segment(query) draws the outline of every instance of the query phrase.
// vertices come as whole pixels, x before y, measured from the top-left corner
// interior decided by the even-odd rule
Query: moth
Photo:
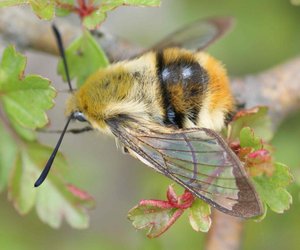
[[[195,196],[205,201],[217,209],[230,215],[245,218],[257,216],[263,213],[262,204],[254,188],[245,171],[242,163],[219,133],[224,126],[226,117],[234,110],[234,99],[231,92],[228,77],[225,69],[219,61],[203,51],[206,47],[224,34],[230,27],[232,22],[230,18],[212,18],[214,19],[199,20],[168,36],[162,41],[140,55],[125,61],[117,62],[92,74],[77,91],[72,91],[66,106],[67,122],[54,151],[35,185],[37,187],[45,180],[70,122],[74,120],[88,123],[93,129],[113,135],[125,151],[159,173],[164,175],[188,190]],[[67,66],[62,43],[58,30],[54,28],[67,74]]]

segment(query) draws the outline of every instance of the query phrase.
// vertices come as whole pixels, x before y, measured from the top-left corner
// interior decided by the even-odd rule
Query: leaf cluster
[[[287,166],[274,160],[272,154],[274,150],[269,143],[273,136],[267,107],[255,107],[254,109],[239,112],[235,117],[233,121],[229,124],[226,132],[229,143],[239,143],[239,148],[237,153],[244,165],[246,170],[251,178],[260,197],[265,207],[265,214],[260,219],[264,218],[268,207],[273,211],[277,213],[282,213],[286,210],[288,210],[292,202],[292,196],[287,190],[287,186],[291,183],[293,179],[289,169]]]
[[[54,104],[53,99],[56,95],[56,91],[50,84],[49,80],[36,75],[30,75],[24,76],[24,72],[26,64],[26,58],[22,55],[16,52],[13,46],[9,46],[4,51],[0,67],[0,156],[0,191],[7,190],[9,199],[20,214],[26,214],[34,208],[35,208],[40,219],[46,223],[53,227],[59,227],[64,218],[71,226],[78,228],[84,228],[88,226],[88,215],[86,209],[93,206],[93,199],[83,191],[68,184],[63,180],[62,175],[67,172],[68,166],[63,156],[59,153],[55,162],[55,171],[40,189],[36,189],[33,185],[52,152],[52,148],[40,144],[37,140],[35,129],[44,127],[48,122],[45,111],[51,108]]]
[[[147,237],[152,238],[158,237],[168,230],[187,209],[188,211],[190,224],[195,231],[207,232],[209,230],[211,223],[210,212],[211,214],[210,205],[199,199],[195,199],[189,191],[185,191],[181,196],[177,196],[171,184],[167,191],[167,201],[159,200],[143,200],[136,206],[129,211],[128,218],[136,229],[143,229],[147,230]]]
[[[49,80],[36,75],[24,76],[26,57],[16,52],[13,46],[9,46],[3,53],[0,71],[0,192],[7,190],[9,199],[20,214],[26,214],[35,207],[38,215],[41,220],[53,227],[59,227],[64,219],[74,228],[87,228],[89,220],[87,209],[93,207],[94,202],[91,196],[73,185],[67,183],[64,179],[69,166],[61,153],[58,153],[54,162],[53,170],[43,185],[36,190],[33,185],[52,152],[52,148],[43,145],[38,142],[35,130],[42,128],[49,122],[45,112],[54,105],[53,99],[56,95],[55,89],[51,87]],[[156,6],[160,5],[160,0],[97,0],[93,1],[77,0],[5,0],[0,2],[0,8],[18,5],[29,5],[36,15],[42,20],[50,20],[57,16],[63,16],[73,13],[77,14],[86,28],[94,28],[104,21],[108,12],[120,6]],[[65,51],[71,79],[76,79],[76,84],[79,88],[89,76],[100,68],[108,66],[107,57],[87,29],[83,29],[83,33]],[[65,70],[61,59],[58,64],[58,71],[66,81]]]
[[[146,6],[151,7],[160,5],[160,0],[92,0],[88,1],[84,0],[2,0],[0,3],[0,7],[6,7],[20,5],[29,5],[33,11],[40,19],[47,20],[52,20],[55,16],[64,16],[73,13],[77,14],[81,19],[84,26],[89,29],[94,29],[103,22],[106,18],[108,12],[120,6]]]

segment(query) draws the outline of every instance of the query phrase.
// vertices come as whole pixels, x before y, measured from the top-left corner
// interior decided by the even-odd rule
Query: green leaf
[[[195,231],[200,232],[198,231],[204,232],[208,232],[208,231],[210,228],[211,224],[211,220],[210,216],[211,212],[210,205],[209,205],[205,202],[199,199],[195,199],[192,206],[190,207],[189,220],[192,227]]]
[[[147,229],[147,237],[152,238],[160,236],[163,233],[176,221],[173,219],[179,215],[176,213],[181,213],[184,211],[174,208],[167,209],[165,208],[161,208],[156,206],[144,205],[138,205],[130,210],[128,214],[128,218],[136,229]]]
[[[55,9],[55,1],[53,0],[5,0],[0,2],[0,8],[3,7],[7,7],[17,5],[26,4],[30,4],[32,9],[39,18],[46,20],[50,20],[54,17]]]
[[[62,17],[67,15],[73,12],[73,10],[71,10],[75,7],[75,3],[74,0],[59,0],[59,3],[57,0],[55,3],[55,15],[59,17]]]
[[[93,206],[93,200],[88,194],[74,186],[65,184],[60,175],[65,173],[67,169],[66,162],[59,152],[53,164],[54,169],[50,174],[48,179],[44,182],[43,186],[37,189],[33,187],[35,181],[40,174],[53,149],[39,144],[36,141],[35,133],[31,130],[24,127],[33,128],[44,125],[47,121],[44,110],[52,106],[52,99],[55,95],[54,89],[49,86],[49,81],[37,76],[23,76],[26,62],[25,57],[17,53],[11,45],[4,52],[0,68],[0,101],[3,106],[0,111],[0,192],[8,185],[8,195],[10,199],[19,213],[25,214],[35,207],[41,220],[53,227],[59,227],[64,219],[72,226],[76,228],[86,228],[88,225],[88,215],[85,209]]]
[[[288,167],[282,163],[276,162],[275,165],[275,171],[271,177],[269,181],[275,186],[275,185],[278,187],[286,187],[293,181],[293,177]]]
[[[50,20],[54,17],[55,9],[55,1],[53,0],[29,0],[29,4],[30,3],[33,10],[38,17],[45,20]]]
[[[255,135],[253,129],[252,129],[248,127],[244,127],[241,131],[240,134],[239,139],[240,137],[240,146],[243,147],[250,147],[256,150],[258,150],[262,148],[262,142],[260,138],[256,136]]]
[[[13,117],[11,120],[11,125],[18,134],[23,139],[27,141],[33,141],[37,139],[37,137],[35,131],[30,129],[25,128],[20,125],[19,124],[19,123],[13,120]]]
[[[97,9],[99,10],[94,11],[91,15],[87,16],[83,19],[83,24],[86,28],[91,29],[95,29],[97,26],[98,25],[103,22],[106,18],[107,17],[106,12],[103,12],[102,9]]]
[[[82,191],[74,187],[70,188],[70,185],[66,185],[58,175],[56,171],[65,171],[67,167],[66,163],[61,154],[58,154],[54,163],[53,170],[50,174],[48,179],[44,182],[42,186],[38,188],[34,188],[33,185],[36,179],[39,175],[49,156],[52,152],[52,149],[36,143],[28,143],[26,149],[24,147],[20,152],[12,174],[9,186],[9,198],[12,200],[15,207],[21,214],[26,214],[35,206],[40,219],[51,226],[55,228],[59,227],[64,219],[72,226],[76,228],[86,228],[88,225],[88,217],[86,209],[92,206],[93,202],[92,198]]]
[[[161,1],[159,0],[105,0],[101,1],[94,1],[94,6],[98,7],[91,15],[87,16],[83,19],[83,25],[89,29],[94,29],[99,25],[106,19],[107,13],[107,12],[112,10],[120,6],[125,6],[123,5],[132,6],[149,6],[147,7],[159,6]]]
[[[0,156],[1,154],[0,161],[0,191],[4,191],[2,190],[7,186],[8,178],[10,171],[13,167],[15,163],[17,156],[17,146],[12,137],[4,127],[0,121]]]
[[[42,190],[38,190],[39,192],[36,199],[36,207],[37,213],[40,219],[54,228],[59,228],[61,225],[64,218],[72,227],[79,229],[83,229],[89,227],[89,218],[87,213],[86,208],[91,207],[92,199],[91,197],[86,200],[82,200],[74,196],[72,192],[68,190],[68,186],[63,185],[58,183],[53,182],[53,183],[47,182],[49,183],[43,183]]]
[[[252,109],[248,110],[245,110],[238,112],[233,121],[229,123],[229,139],[234,141],[235,140],[239,138],[240,132],[241,131],[243,127],[251,127],[254,131],[256,136],[257,136],[265,141],[270,141],[273,135],[272,131],[271,122],[271,121],[268,115],[268,108],[263,106],[259,107],[256,107]]]
[[[271,210],[278,213],[282,213],[289,208],[292,201],[292,197],[285,188],[292,181],[292,177],[288,168],[288,167],[283,164],[279,163],[275,163],[275,170],[272,176],[263,175],[254,177],[252,178],[254,182],[256,188],[263,202],[264,202],[269,206]]]
[[[29,0],[2,0],[0,3],[0,8],[3,7],[8,7],[18,5],[24,4],[28,4]]]
[[[36,193],[31,183],[34,183],[34,179],[39,174],[37,168],[25,152],[22,153],[19,153],[13,170],[9,185],[9,199],[12,200],[15,207],[20,214],[25,214],[29,212],[34,205]]]
[[[101,9],[103,9],[103,11],[108,11],[113,9],[119,6],[125,5],[130,6],[146,6],[150,7],[159,6],[161,2],[160,0],[112,0],[114,1],[108,0],[103,0],[105,1],[101,1]]]
[[[9,46],[4,51],[0,68],[0,101],[2,102],[4,110],[9,118],[11,123],[15,123],[26,128],[35,129],[45,126],[48,121],[45,111],[49,109],[53,106],[53,99],[56,94],[54,88],[49,85],[49,80],[36,75],[29,75],[24,77],[24,73],[26,62],[26,58],[22,55],[16,52],[13,46]]]
[[[2,7],[6,7],[25,4],[30,4],[32,9],[39,18],[46,20],[50,20],[54,17],[55,11],[55,0],[5,0],[0,2],[0,8]]]
[[[102,50],[89,32],[85,31],[83,35],[74,41],[66,50],[66,55],[71,79],[76,78],[77,80],[77,86],[80,87],[90,75],[99,69],[108,66],[108,60]],[[62,75],[64,80],[66,80],[65,70],[62,62],[60,59],[58,66],[58,71],[60,75]]]

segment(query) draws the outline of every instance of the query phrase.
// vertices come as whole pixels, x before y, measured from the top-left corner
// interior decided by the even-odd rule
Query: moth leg
[[[83,127],[85,128],[75,129],[70,129],[66,131],[66,133],[70,133],[77,134],[90,131],[95,130],[91,127]],[[36,131],[43,133],[62,133],[62,130],[49,130],[39,129]]]
[[[127,147],[123,146],[122,149],[122,153],[125,154],[129,154],[129,151]]]
[[[92,127],[83,127],[85,128],[77,129],[70,129],[65,132],[70,133],[77,134],[87,132],[94,130]]]
[[[118,149],[120,148],[122,153],[125,154],[129,154],[129,151],[127,147],[125,146],[124,145],[119,139],[115,138],[116,145]]]

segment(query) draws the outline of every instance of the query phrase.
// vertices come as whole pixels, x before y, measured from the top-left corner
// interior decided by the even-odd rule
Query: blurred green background
[[[71,179],[81,187],[87,190],[95,197],[97,204],[96,209],[90,212],[92,225],[86,230],[75,230],[66,225],[57,230],[52,229],[38,220],[34,211],[25,217],[18,215],[3,193],[1,196],[0,221],[0,249],[44,249],[57,249],[61,250],[78,249],[148,249],[202,249],[205,234],[193,232],[184,215],[168,232],[158,239],[148,240],[142,232],[137,232],[126,218],[127,211],[143,198],[165,198],[165,190],[170,182],[164,177],[160,176],[142,164],[117,150],[113,139],[91,133],[76,136],[71,134],[65,138],[62,148],[72,167],[69,173]],[[236,26],[231,33],[209,49],[212,54],[223,61],[231,75],[243,75],[258,72],[300,55],[300,7],[292,6],[289,0],[253,0],[249,1],[231,0],[162,0],[162,6],[158,8],[134,8],[124,7],[110,13],[104,26],[113,33],[127,38],[143,45],[149,45],[173,30],[200,17],[223,16],[233,16],[236,20]],[[294,201],[291,209],[282,215],[269,212],[266,219],[260,223],[249,221],[245,223],[242,249],[300,249],[300,216],[299,187],[294,183],[290,188]],[[273,141],[276,151],[276,158],[290,166],[296,178],[295,183],[300,179],[300,113],[291,115],[280,127]],[[48,77],[53,81],[57,89],[63,89],[60,78],[56,74],[56,58],[36,53],[27,53],[29,57],[29,72],[38,73]],[[61,128],[64,123],[63,111],[66,94],[60,93],[57,98],[57,105],[49,113],[52,128]],[[57,135],[40,135],[41,141],[53,146],[57,140]],[[300,79],[294,79],[300,83]]]

